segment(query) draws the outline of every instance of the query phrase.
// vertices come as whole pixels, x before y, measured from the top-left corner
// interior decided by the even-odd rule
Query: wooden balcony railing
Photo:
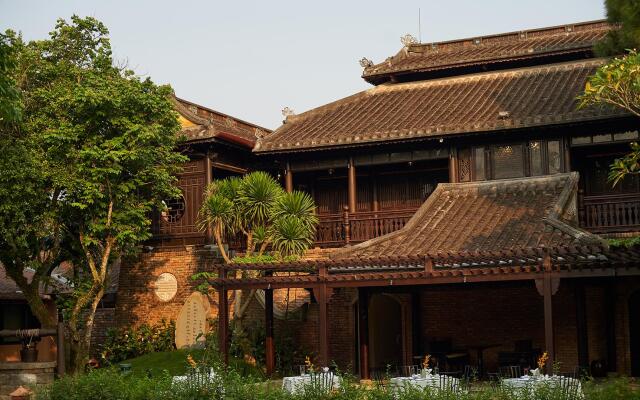
[[[595,233],[616,233],[640,231],[640,194],[625,194],[621,195],[581,196],[579,203],[579,221],[581,227]]]
[[[370,212],[366,212],[350,213],[346,211],[341,214],[331,214],[319,216],[319,222],[316,234],[316,245],[323,247],[330,247],[341,246],[351,243],[358,243],[393,232],[402,228],[418,209],[413,208],[412,209],[390,210]]]

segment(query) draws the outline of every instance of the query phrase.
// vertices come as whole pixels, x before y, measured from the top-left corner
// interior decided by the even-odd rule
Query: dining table
[[[407,388],[412,388],[423,389],[427,388],[442,389],[441,384],[442,380],[440,375],[414,375],[406,377],[394,377],[389,380],[389,385],[392,391],[397,392]],[[450,377],[446,377],[452,387],[458,387],[460,383],[458,378]]]
[[[536,376],[527,375],[517,378],[511,378],[503,379],[501,382],[503,389],[511,390],[516,397],[520,393],[530,390],[534,391],[539,388],[546,386],[552,388],[559,387],[569,382],[562,382],[565,380],[572,380],[577,387],[576,395],[578,399],[584,399],[584,395],[580,381],[578,379],[556,375],[552,376],[544,375]]]
[[[303,392],[305,387],[311,385],[312,381],[311,374],[307,373],[303,375],[284,377],[282,383],[282,389],[290,393],[295,394]],[[338,375],[334,375],[333,380],[332,389],[336,389],[340,388],[341,383],[341,379]],[[335,374],[332,372],[324,372],[321,374]]]

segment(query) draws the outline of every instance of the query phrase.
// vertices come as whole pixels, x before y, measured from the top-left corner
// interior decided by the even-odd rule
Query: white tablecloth
[[[572,378],[557,376],[542,376],[538,377],[526,376],[519,378],[515,378],[503,379],[502,382],[503,387],[507,389],[511,389],[517,392],[519,390],[530,389],[534,390],[538,387],[544,386],[555,387],[561,386],[562,380],[572,380],[576,381],[578,387],[577,392],[578,398],[584,398],[580,381]]]
[[[398,391],[404,387],[413,387],[421,389],[429,387],[434,388],[440,389],[441,380],[440,379],[440,375],[429,375],[426,377],[422,377],[418,375],[415,375],[411,377],[398,377],[390,379],[390,386],[393,391]],[[453,377],[449,377],[452,386],[459,387],[459,379]]]
[[[304,387],[311,384],[311,375],[307,374],[302,376],[298,376],[284,377],[283,380],[282,389],[290,393],[298,393],[302,391]],[[333,389],[338,389],[340,386],[340,376],[335,375],[333,379]]]

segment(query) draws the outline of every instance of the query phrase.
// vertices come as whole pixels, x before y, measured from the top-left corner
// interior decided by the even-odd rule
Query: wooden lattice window
[[[175,198],[163,201],[165,208],[162,213],[163,220],[169,223],[174,223],[178,221],[182,218],[184,214],[186,209],[184,196],[182,195]]]

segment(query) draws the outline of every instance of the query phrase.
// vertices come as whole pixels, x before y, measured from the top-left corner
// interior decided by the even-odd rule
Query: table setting
[[[541,390],[545,387],[553,389],[561,387],[565,388],[570,386],[575,388],[575,395],[579,400],[584,398],[580,381],[574,378],[557,375],[544,375],[539,372],[539,370],[532,370],[530,375],[526,375],[516,378],[511,378],[503,379],[501,382],[503,389],[510,390],[514,392],[517,396],[517,392]]]
[[[312,385],[312,375],[315,374],[320,375],[319,377],[320,381],[331,381],[332,385],[331,389],[334,390],[340,388],[341,378],[332,372],[325,366],[320,372],[309,371],[305,366],[300,366],[300,375],[294,376],[284,377],[282,383],[283,390],[293,394],[299,393],[303,391],[305,387]]]

